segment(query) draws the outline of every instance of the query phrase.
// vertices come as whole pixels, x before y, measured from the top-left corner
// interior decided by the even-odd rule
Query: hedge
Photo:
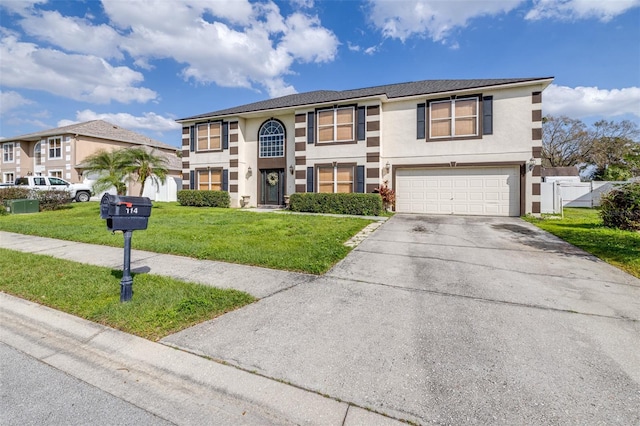
[[[640,230],[640,182],[625,184],[607,193],[601,197],[600,208],[600,215],[603,220],[604,226],[612,228],[616,228],[624,230],[635,231]]]
[[[207,207],[217,207],[230,208],[230,197],[227,191],[190,190],[181,190],[177,192],[177,197],[179,204],[184,206]]]
[[[296,212],[302,212],[321,213],[376,216],[380,215],[383,211],[383,203],[382,198],[379,194],[363,193],[295,193],[290,196],[289,210]]]
[[[4,208],[4,200],[31,199],[35,199],[39,201],[39,211],[57,210],[60,209],[65,205],[71,203],[71,200],[67,191],[59,190],[36,190],[18,186],[10,187],[0,188],[0,207],[3,207],[4,212],[7,212]]]

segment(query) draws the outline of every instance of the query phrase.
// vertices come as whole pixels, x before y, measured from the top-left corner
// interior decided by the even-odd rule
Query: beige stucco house
[[[177,148],[102,120],[93,120],[0,140],[2,159],[0,163],[0,177],[4,183],[13,182],[15,178],[28,175],[56,176],[73,183],[85,181],[83,162],[90,155],[100,150],[108,151],[125,147],[140,146],[151,149],[165,156],[171,176],[181,180],[181,161],[177,154]],[[138,195],[140,189],[130,184],[129,194]]]
[[[182,159],[184,189],[229,190],[233,206],[282,205],[286,196],[296,192],[372,192],[385,182],[396,191],[396,212],[447,214],[514,216],[540,212],[540,165],[542,130],[542,92],[552,82],[552,78],[529,78],[460,80],[430,80],[343,91],[318,91],[291,95],[180,119],[182,126]]]

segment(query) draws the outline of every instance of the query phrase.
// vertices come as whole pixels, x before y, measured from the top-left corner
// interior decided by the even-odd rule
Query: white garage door
[[[484,168],[443,168],[421,169],[399,169],[396,176],[396,211],[407,213],[420,213],[499,216],[518,216],[520,212],[520,180],[518,167],[488,167]]]

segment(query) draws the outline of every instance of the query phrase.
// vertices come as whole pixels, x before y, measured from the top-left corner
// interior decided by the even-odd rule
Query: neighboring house
[[[167,158],[167,164],[171,178],[181,179],[181,161],[176,154],[177,148],[132,131],[120,127],[102,120],[95,120],[82,123],[75,124],[0,140],[3,156],[0,166],[0,175],[3,182],[11,182],[17,177],[29,175],[43,175],[60,177],[73,183],[85,181],[83,161],[89,156],[100,150],[108,151],[125,147],[141,146],[147,149],[153,149]],[[129,191],[129,195],[138,195],[140,189],[131,184]]]
[[[579,182],[581,181],[578,168],[574,166],[568,167],[550,167],[542,169],[542,182]]]
[[[552,82],[552,78],[516,78],[512,79],[431,80],[341,91],[318,91],[296,94],[198,115],[177,120],[182,125],[183,167],[184,189],[229,190],[233,206],[254,205],[283,205],[286,196],[296,192],[373,192],[385,182],[396,191],[395,212],[513,216],[540,212],[540,160],[542,148],[542,91]]]

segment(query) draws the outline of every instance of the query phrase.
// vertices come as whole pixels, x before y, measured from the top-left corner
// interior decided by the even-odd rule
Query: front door
[[[284,180],[284,169],[267,169],[265,170],[261,170],[261,204],[266,205],[282,205],[284,202],[283,196]]]

